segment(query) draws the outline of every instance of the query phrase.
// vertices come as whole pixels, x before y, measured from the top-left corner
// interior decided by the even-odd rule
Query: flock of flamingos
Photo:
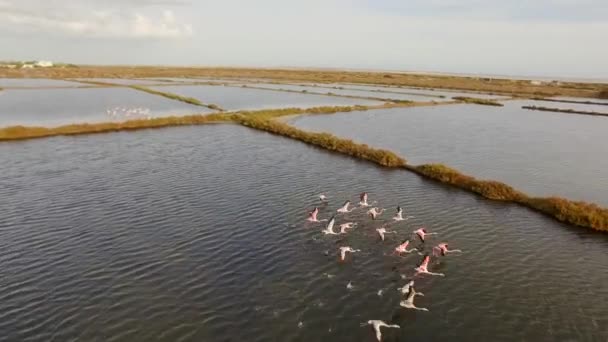
[[[349,229],[353,229],[357,227],[357,222],[345,222],[338,225],[339,230],[334,230],[336,225],[336,217],[342,215],[349,213],[357,209],[367,209],[367,215],[373,220],[377,220],[386,210],[372,206],[368,202],[368,194],[365,192],[360,194],[360,201],[358,207],[350,208],[351,202],[347,200],[341,207],[337,209],[335,214],[329,219],[318,219],[319,207],[316,207],[308,213],[308,222],[315,223],[326,222],[325,227],[321,232],[325,235],[334,235],[347,234]],[[432,272],[428,268],[432,257],[427,253],[423,254],[424,246],[429,235],[436,235],[437,233],[429,232],[426,228],[422,227],[413,231],[411,235],[418,238],[422,247],[407,249],[411,241],[406,238],[398,245],[394,249],[393,255],[401,255],[415,252],[423,258],[414,269],[415,272],[411,278],[421,275],[442,276],[445,274]],[[414,280],[410,279],[408,282],[398,289],[402,297],[399,305],[404,308],[422,311],[428,311],[428,308],[417,307],[414,302],[416,296],[424,296],[422,292],[417,292],[414,286]],[[381,328],[401,328],[396,324],[388,324],[381,320],[370,320],[362,324],[362,326],[371,325],[375,332],[378,342],[382,340],[382,335]],[[434,258],[444,257],[450,253],[456,252],[461,253],[461,250],[452,250],[448,248],[448,243],[442,242],[432,247],[432,253]],[[361,251],[350,246],[340,246],[338,250],[340,262],[347,262],[347,253],[355,253]],[[382,241],[385,241],[385,234],[397,234],[397,231],[388,231],[388,225],[384,224],[375,230]],[[404,221],[412,217],[404,217],[403,209],[397,205],[396,213],[392,218],[392,222],[397,222]],[[324,194],[320,194],[319,199],[322,205],[328,205],[330,199]],[[351,288],[353,284],[349,283],[346,288]]]

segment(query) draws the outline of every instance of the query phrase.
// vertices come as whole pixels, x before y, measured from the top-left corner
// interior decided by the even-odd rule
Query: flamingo
[[[415,268],[416,272],[416,275],[421,274],[425,274],[441,276],[446,276],[442,273],[437,273],[429,272],[428,269],[428,264],[430,260],[430,256],[428,254],[423,257],[423,259],[419,265]]]
[[[428,235],[435,235],[438,233],[431,233],[427,232],[426,228],[420,228],[417,230],[413,232],[420,238],[421,242],[425,243],[425,237]]]
[[[395,231],[387,231],[385,227],[381,227],[381,228],[376,229],[382,241],[386,240],[385,239],[385,234],[394,233],[398,233]]]
[[[421,311],[430,311],[426,308],[420,308],[416,306],[415,307],[414,300],[416,295],[420,295],[422,296],[423,294],[416,292],[414,288],[413,283],[409,288],[406,299],[400,302],[400,306],[405,307],[403,308],[413,309]]]
[[[448,248],[448,244],[446,243],[441,243],[439,244],[433,248],[433,254],[436,256],[440,256],[438,255],[445,256],[449,253],[458,252],[458,253],[462,253],[462,251],[458,249],[453,250],[449,250]]]
[[[362,323],[361,326],[371,325],[373,328],[375,332],[377,341],[381,342],[382,338],[381,327],[392,328],[400,328],[400,326],[396,324],[388,324],[381,320],[370,320],[365,323]]]
[[[374,207],[369,210],[368,209],[368,213],[372,218],[374,220],[384,212],[384,209],[380,209],[376,207]]]
[[[345,261],[346,253],[349,252],[351,253],[360,252],[361,250],[350,248],[352,247],[346,246],[344,246],[339,248],[340,250],[340,257],[341,261]]]

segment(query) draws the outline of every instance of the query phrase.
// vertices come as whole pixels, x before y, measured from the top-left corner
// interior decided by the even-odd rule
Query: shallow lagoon
[[[172,86],[152,87],[156,90],[178,94],[184,96],[193,97],[205,103],[218,105],[222,108],[228,110],[247,110],[298,107],[336,106],[367,105],[381,104],[383,102],[360,99],[355,99],[309,94],[302,94],[269,90],[264,90],[238,87],[197,85],[195,86]]]
[[[459,105],[420,107],[339,114],[324,116],[304,116],[295,118],[290,122],[303,129],[329,132],[377,147],[387,148],[400,154],[415,164],[438,162],[446,164],[473,176],[502,181],[533,195],[556,195],[608,205],[608,158],[604,158],[608,153],[608,119],[601,117],[525,110],[520,108],[531,101],[505,101],[505,107],[497,107],[474,105]]]
[[[117,87],[100,87],[98,88],[70,88],[54,89],[6,90],[0,93],[0,127],[19,125],[30,126],[44,126],[48,127],[76,123],[89,123],[115,121],[121,121],[149,116],[154,117],[200,113],[208,113],[213,112],[206,108],[164,98],[132,89]],[[110,116],[108,112],[116,111],[116,116]],[[146,115],[141,115],[145,110],[149,110]],[[141,109],[136,113],[135,108]]]
[[[368,97],[379,98],[389,100],[389,99],[404,100],[420,102],[426,102],[437,101],[437,102],[450,100],[449,98],[445,98],[429,96],[414,95],[410,94],[396,93],[378,92],[357,90],[345,89],[333,89],[321,87],[308,87],[295,85],[262,83],[258,83],[254,84],[247,84],[248,86],[266,88],[266,89],[289,90],[300,92],[304,91],[314,93],[330,93],[340,95],[363,97]]]
[[[0,88],[35,88],[58,87],[78,87],[84,85],[77,82],[72,82],[61,80],[50,79],[36,78],[0,78]]]
[[[402,329],[384,331],[385,340],[566,340],[605,341],[608,336],[608,310],[601,299],[608,297],[608,242],[606,236],[566,226],[520,207],[483,200],[464,192],[422,179],[405,171],[387,170],[286,139],[232,125],[215,125],[44,139],[0,144],[0,273],[0,329],[7,340],[22,340],[195,341],[322,341],[373,341],[372,329],[358,325],[372,318],[400,324]],[[357,220],[361,225],[344,237],[321,236],[319,226],[305,223],[306,211],[318,203],[317,194],[325,190],[332,203],[319,214],[324,219],[347,198],[355,201],[357,192],[370,190],[370,199],[392,211],[397,203],[415,218],[391,227],[400,233],[380,243],[373,230],[383,222],[372,222],[357,210],[338,221]],[[420,256],[412,255],[401,258],[385,255],[415,228],[423,224],[441,235],[431,243],[444,240],[465,251],[462,255],[451,255],[430,269],[447,274],[445,278],[417,277],[417,289],[426,294],[415,302],[431,312],[416,312],[399,309],[397,288],[405,283],[399,274],[410,274]],[[337,262],[336,248],[347,244],[363,250],[344,263]],[[348,281],[355,287],[346,291]]]

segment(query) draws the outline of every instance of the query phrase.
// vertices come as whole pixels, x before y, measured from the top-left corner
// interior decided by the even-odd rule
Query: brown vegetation
[[[537,198],[530,197],[506,184],[495,181],[478,180],[473,177],[462,174],[458,171],[441,164],[427,164],[418,166],[410,166],[406,168],[424,176],[477,194],[489,199],[510,202],[525,206],[567,223],[601,231],[608,231],[608,210],[595,204],[578,201],[573,201],[557,197]]]
[[[459,96],[455,96],[457,97],[452,97],[452,99],[462,102],[466,103],[484,105],[494,106],[498,106],[500,107],[505,106],[501,103],[497,102],[494,100],[484,99],[469,97]]]
[[[60,78],[117,78],[185,77],[228,78],[246,78],[296,81],[300,82],[382,84],[386,85],[431,88],[466,90],[511,95],[517,94],[531,96],[556,96],[595,97],[606,89],[597,84],[565,82],[546,84],[533,84],[527,80],[487,79],[476,77],[462,77],[443,75],[419,75],[407,73],[391,73],[315,70],[275,69],[204,68],[178,67],[140,66],[135,67],[119,66],[81,66],[77,68],[45,68],[25,70],[0,69],[0,77],[37,77]]]
[[[271,120],[254,115],[239,115],[235,117],[235,121],[245,126],[298,140],[308,144],[344,154],[357,158],[373,162],[382,166],[391,167],[397,167],[404,166],[406,161],[392,152],[386,150],[370,148],[368,145],[355,143],[352,140],[339,138],[329,133],[314,133],[301,130],[279,121]]]
[[[142,86],[136,85],[131,85],[130,88],[156,95],[162,96],[169,99],[176,100],[195,105],[199,106],[203,106],[214,110],[218,110],[223,111],[223,109],[218,106],[214,104],[205,104],[196,98],[188,97],[183,96],[167,92],[163,92]]]
[[[456,170],[442,164],[426,164],[413,167],[413,171],[432,179],[437,180],[443,183],[447,183],[480,195],[493,200],[508,201],[519,201],[527,196],[523,193],[516,190],[510,186],[496,181],[492,181],[478,180],[473,177],[465,175]]]
[[[557,112],[561,113],[574,114],[586,115],[599,116],[608,116],[608,113],[603,113],[591,111],[585,111],[570,109],[551,108],[547,107],[529,106],[522,106],[523,109],[533,110],[540,111]]]
[[[604,89],[599,92],[597,97],[601,99],[608,99],[608,89]]]
[[[227,117],[222,114],[210,114],[208,115],[201,115],[177,116],[159,118],[131,120],[117,123],[111,122],[91,124],[73,124],[50,128],[42,127],[35,127],[13,126],[0,129],[0,141],[18,140],[38,138],[62,135],[75,135],[101,133],[131,130],[158,128],[175,126],[196,125],[227,120]]]
[[[541,98],[532,98],[533,100],[540,101],[550,102],[569,103],[577,104],[594,105],[599,105],[608,106],[608,103],[605,102],[587,101],[567,100],[561,99]]]

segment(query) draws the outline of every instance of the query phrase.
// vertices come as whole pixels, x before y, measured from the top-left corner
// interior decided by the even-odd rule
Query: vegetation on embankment
[[[522,106],[522,109],[541,111],[555,112],[571,114],[587,115],[598,116],[608,116],[608,113],[604,113],[591,111],[584,111],[572,109],[549,108],[549,107],[527,106]]]
[[[485,105],[494,106],[498,106],[500,107],[505,106],[501,103],[497,102],[494,100],[469,97],[461,96],[456,96],[451,99],[466,103],[473,104]]]
[[[532,98],[532,100],[539,101],[551,102],[568,103],[576,104],[595,105],[599,105],[608,106],[608,102],[585,101],[570,100],[560,99],[542,98],[534,97],[536,98]]]
[[[294,93],[301,93],[313,95],[317,95],[338,97],[354,99],[361,99],[375,101],[383,102],[402,103],[404,104],[409,103],[413,103],[413,101],[409,100],[394,99],[388,98],[376,97],[361,95],[362,96],[339,94],[331,92],[316,92],[304,89],[302,90],[297,90],[282,88],[273,88],[254,86],[246,84],[244,85],[238,85],[238,87],[242,88],[262,90],[270,91],[274,91]]]
[[[0,141],[21,140],[63,135],[77,135],[101,133],[145,129],[169,127],[175,126],[196,125],[229,120],[224,114],[210,114],[208,115],[200,115],[176,116],[157,118],[132,120],[121,122],[116,122],[72,124],[49,128],[45,127],[35,127],[13,126],[4,128],[0,128]]]
[[[522,192],[517,190],[506,184],[495,181],[479,180],[471,176],[465,175],[456,170],[441,164],[426,164],[418,166],[406,166],[407,169],[434,180],[460,188],[489,199],[514,203],[530,208],[567,223],[600,231],[608,231],[608,208],[603,208],[595,204],[579,201],[574,201],[557,197],[531,197]]]
[[[608,89],[604,89],[600,91],[599,92],[597,96],[598,98],[603,99],[608,99]]]
[[[310,145],[316,146],[331,151],[337,152],[361,159],[373,162],[382,166],[391,167],[401,167],[405,165],[406,161],[391,151],[369,147],[368,145],[355,143],[352,140],[339,138],[329,133],[314,133],[301,130],[279,121],[271,120],[253,115],[238,115],[233,119],[237,122],[245,126],[298,140]]]
[[[27,69],[0,69],[0,77],[35,77],[58,78],[138,78],[171,77],[198,77],[228,79],[267,79],[281,81],[289,81],[323,83],[342,83],[375,84],[399,86],[477,91],[511,95],[542,96],[546,97],[553,96],[596,97],[606,88],[602,84],[571,82],[545,82],[540,84],[525,80],[504,79],[488,77],[472,77],[447,75],[376,72],[288,69],[210,68],[151,66],[86,66],[82,65],[77,68],[49,68]]]
[[[223,109],[218,106],[214,104],[206,104],[195,98],[182,96],[174,93],[164,92],[138,85],[129,85],[130,88],[134,89],[155,95],[157,95],[174,100],[180,101],[194,105],[206,107],[210,109],[223,111]]]

